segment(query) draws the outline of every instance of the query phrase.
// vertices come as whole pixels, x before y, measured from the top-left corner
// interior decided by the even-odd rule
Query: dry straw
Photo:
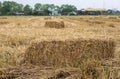
[[[72,40],[43,40],[38,42],[34,42],[27,48],[26,53],[24,58],[24,62],[26,62],[36,65],[42,66],[46,66],[63,67],[69,66],[71,67],[75,67],[79,66],[82,62],[85,62],[88,58],[103,59],[110,58],[114,57],[115,43],[114,41],[109,39],[110,40],[104,39],[105,40],[101,39],[76,39]]]
[[[0,19],[9,19],[6,17],[0,17]]]
[[[46,21],[45,26],[45,27],[54,28],[64,28],[65,26],[64,22],[62,21],[59,22],[55,21]]]
[[[9,24],[9,22],[0,22],[0,25]]]
[[[45,17],[44,20],[51,20],[53,18],[51,17]]]

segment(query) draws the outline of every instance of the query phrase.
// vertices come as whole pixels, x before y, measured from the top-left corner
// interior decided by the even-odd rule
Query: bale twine
[[[54,28],[64,28],[65,26],[64,22],[62,21],[59,22],[55,21],[46,21],[45,26],[45,27]]]
[[[63,67],[70,66],[75,67],[79,66],[83,61],[84,63],[86,59],[90,58],[101,59],[99,60],[103,59],[110,58],[114,57],[115,46],[115,42],[112,40],[95,39],[75,39],[73,40],[43,40],[38,42],[34,42],[27,48],[24,59],[24,62],[26,62],[30,63],[34,65],[43,66],[48,66]]]

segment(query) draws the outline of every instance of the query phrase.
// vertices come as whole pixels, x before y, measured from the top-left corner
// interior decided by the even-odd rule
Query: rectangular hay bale
[[[54,28],[60,28],[58,29],[63,28],[65,27],[65,25],[63,21],[58,22],[56,21],[55,21],[47,21],[46,20],[45,27]]]
[[[92,57],[96,59],[105,59],[112,58],[114,56],[115,46],[115,42],[112,40],[95,39],[76,39],[72,40],[43,40],[38,42],[34,42],[27,48],[24,59],[24,62],[26,62],[36,65],[43,66],[47,66],[64,67],[69,66],[76,67],[81,63],[85,61],[88,58]]]

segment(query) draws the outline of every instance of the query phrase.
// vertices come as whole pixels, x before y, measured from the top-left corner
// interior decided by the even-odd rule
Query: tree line
[[[116,10],[109,9],[105,11],[85,11],[81,9],[82,10],[77,10],[76,6],[67,4],[64,4],[60,6],[52,4],[45,4],[37,3],[33,6],[35,7],[32,7],[28,4],[25,5],[17,3],[18,2],[10,1],[2,1],[4,2],[0,2],[0,15],[109,15],[114,14],[114,15],[118,14],[119,16],[120,12],[120,11]]]
[[[17,3],[18,2],[10,1],[3,1],[5,2],[0,2],[0,14],[3,15],[13,15],[15,13],[24,13],[26,15],[34,15],[38,13],[36,12],[43,11],[44,13],[44,15],[49,15],[51,11],[55,10],[56,11],[59,13],[61,13],[65,14],[67,12],[74,12],[72,11],[76,12],[77,10],[77,8],[73,5],[64,4],[60,6],[52,4],[45,4],[37,3],[33,6],[35,7],[33,8],[28,4],[25,5]]]

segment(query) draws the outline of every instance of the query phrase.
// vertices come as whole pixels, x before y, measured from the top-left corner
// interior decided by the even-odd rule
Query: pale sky
[[[27,4],[31,5],[33,7],[35,3],[36,3],[47,4],[45,3],[58,5],[66,4],[70,4],[75,5],[78,9],[87,8],[100,8],[115,9],[119,9],[120,11],[120,0],[0,0],[1,2],[4,1],[13,1],[24,4],[24,5]]]

